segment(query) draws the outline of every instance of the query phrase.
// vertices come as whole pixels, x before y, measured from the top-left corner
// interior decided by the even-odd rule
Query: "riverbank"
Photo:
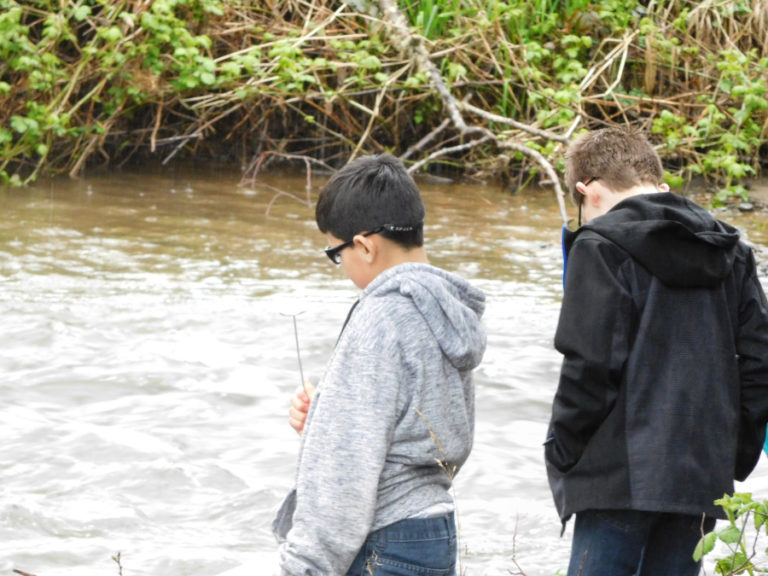
[[[646,6],[628,0],[549,2],[493,2],[440,0],[420,3],[358,0],[344,4],[329,2],[255,2],[247,6],[221,0],[190,0],[67,4],[46,0],[30,4],[11,1],[0,17],[0,59],[4,64],[0,90],[0,181],[21,186],[48,172],[79,175],[99,164],[118,166],[134,160],[187,158],[237,161],[250,173],[281,164],[331,169],[357,154],[388,151],[402,157],[414,172],[463,175],[522,186],[557,180],[565,144],[575,132],[614,123],[630,124],[650,133],[664,160],[669,182],[678,184],[701,174],[718,187],[717,201],[749,197],[743,182],[766,167],[765,129],[768,124],[768,4],[759,0],[702,3],[691,0],[663,0]]]

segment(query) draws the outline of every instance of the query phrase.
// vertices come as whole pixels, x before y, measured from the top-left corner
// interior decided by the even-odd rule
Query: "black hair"
[[[332,176],[320,193],[316,207],[316,222],[321,232],[328,233],[341,240],[348,241],[358,234],[385,226],[391,227],[381,231],[380,235],[393,241],[406,248],[423,246],[423,224],[425,216],[425,207],[418,188],[400,160],[389,154],[360,157],[350,162]]]

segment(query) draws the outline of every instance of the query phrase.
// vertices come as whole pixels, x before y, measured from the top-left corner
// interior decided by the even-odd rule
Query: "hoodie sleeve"
[[[620,382],[621,368],[628,354],[629,326],[632,316],[632,298],[622,281],[622,265],[627,259],[626,254],[611,243],[598,238],[582,236],[570,250],[563,303],[555,338],[555,347],[563,356],[559,383],[553,404],[552,416],[545,446],[546,460],[561,472],[567,472],[580,458],[588,442],[614,406]]]
[[[397,352],[386,340],[347,329],[329,365],[327,373],[318,389],[304,434],[302,451],[297,474],[297,495],[292,527],[280,549],[282,575],[298,576],[344,574],[354,559],[370,530],[375,516],[378,485],[396,422],[399,388],[396,374]]]
[[[758,461],[765,437],[768,418],[768,302],[756,274],[754,256],[749,253],[746,277],[740,300],[739,321],[736,346],[739,357],[739,367],[741,387],[741,413],[738,450],[735,476],[736,480],[745,480]]]

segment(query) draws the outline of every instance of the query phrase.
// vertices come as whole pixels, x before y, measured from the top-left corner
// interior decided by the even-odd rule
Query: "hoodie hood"
[[[606,238],[628,252],[635,260],[666,285],[680,288],[713,287],[720,283],[731,271],[740,237],[736,228],[715,219],[704,209],[691,201],[671,193],[660,192],[633,196],[622,201],[605,214],[589,222],[576,231],[566,234],[564,241],[565,248],[568,252],[578,235],[590,230]]]
[[[395,292],[410,299],[429,327],[444,354],[455,368],[462,370],[471,370],[479,365],[486,347],[486,336],[481,320],[485,307],[485,297],[483,292],[469,284],[466,280],[431,265],[416,263],[407,263],[385,270],[364,290],[361,299],[376,297]]]

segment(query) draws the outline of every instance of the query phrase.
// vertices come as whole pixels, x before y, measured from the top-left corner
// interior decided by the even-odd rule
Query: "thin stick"
[[[303,389],[307,393],[306,385],[303,373],[303,370],[301,358],[299,341],[296,317],[303,312],[300,312],[296,314],[289,314],[281,313],[282,315],[287,316],[291,316],[293,323],[296,349],[298,365],[300,373],[301,383]]]
[[[294,330],[296,346],[298,366],[299,366],[301,382],[303,387],[305,387],[305,382],[303,374],[303,369],[301,359],[299,343],[297,325],[296,315],[292,315]]]

